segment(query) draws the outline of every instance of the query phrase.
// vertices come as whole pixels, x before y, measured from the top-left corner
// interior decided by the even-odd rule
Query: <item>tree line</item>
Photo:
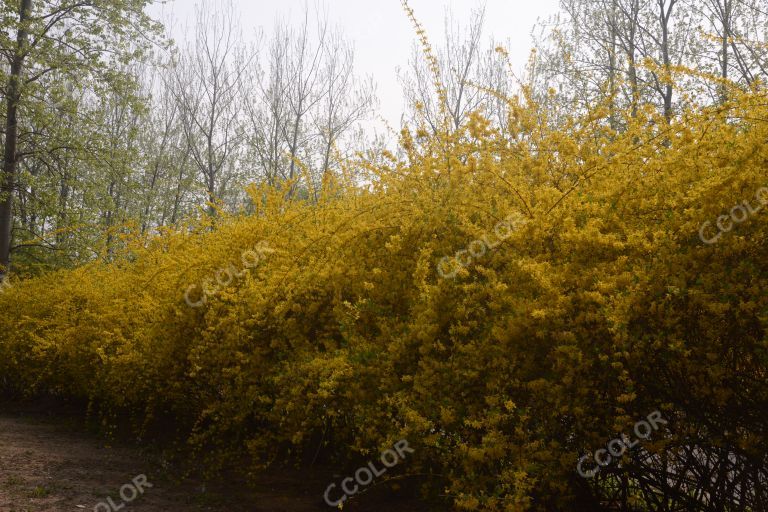
[[[227,0],[205,2],[196,10],[191,29],[182,43],[174,45],[163,26],[146,13],[151,0],[2,0],[0,48],[6,62],[1,71],[4,152],[0,200],[0,277],[12,267],[23,273],[78,264],[97,257],[109,257],[126,233],[150,234],[201,214],[215,216],[218,211],[253,212],[253,206],[244,189],[253,183],[282,188],[288,198],[313,201],[324,184],[341,174],[344,163],[357,154],[376,159],[388,143],[364,128],[377,114],[376,84],[355,74],[353,44],[325,18],[307,10],[299,24],[276,20],[270,35],[247,43],[234,6]],[[456,131],[478,110],[499,130],[510,130],[509,96],[530,93],[542,106],[542,123],[559,124],[571,113],[606,105],[605,122],[614,130],[623,130],[622,113],[657,107],[668,120],[682,112],[687,102],[725,102],[728,81],[746,88],[758,86],[768,73],[768,9],[758,0],[562,0],[560,13],[534,27],[535,48],[521,78],[512,72],[503,43],[483,38],[484,9],[478,9],[464,21],[446,13],[444,39],[430,49],[433,63],[418,44],[400,75],[406,105],[402,125],[437,132],[443,115]]]
[[[130,232],[149,233],[201,214],[248,209],[244,188],[253,182],[285,187],[287,196],[311,200],[323,179],[338,171],[340,162],[352,151],[365,149],[360,122],[371,117],[376,102],[375,87],[354,75],[354,50],[342,33],[323,19],[314,20],[309,10],[298,26],[277,20],[270,38],[259,37],[256,43],[246,43],[234,6],[228,1],[209,2],[196,9],[191,32],[184,43],[175,45],[161,25],[146,14],[149,0],[9,0],[4,2],[2,51],[9,63],[2,76],[5,155],[0,213],[0,265],[8,270],[12,255],[15,266],[26,269],[71,266],[96,257],[108,257],[122,235]]]

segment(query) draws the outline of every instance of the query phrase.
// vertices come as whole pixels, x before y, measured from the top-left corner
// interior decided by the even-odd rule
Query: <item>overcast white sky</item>
[[[397,78],[397,68],[406,66],[415,37],[413,28],[403,11],[400,0],[319,0],[331,24],[338,26],[356,48],[355,67],[358,76],[371,76],[376,80],[381,113],[391,126],[399,127],[400,114],[404,109],[400,83]],[[410,4],[435,46],[442,41],[446,9],[450,8],[458,21],[468,20],[472,9],[486,5],[486,40],[492,37],[499,41],[508,41],[507,46],[516,69],[521,69],[527,60],[532,43],[531,31],[538,18],[545,18],[557,11],[558,0],[435,0],[410,0]],[[240,19],[246,37],[261,29],[268,36],[277,16],[290,20],[300,20],[308,0],[232,0],[241,14]],[[193,15],[196,3],[211,2],[214,6],[221,3],[216,0],[168,0],[165,6],[154,6],[152,12],[163,17],[171,14],[179,23],[173,37],[183,39],[183,31],[180,27]],[[313,8],[317,2],[311,0],[308,5]]]

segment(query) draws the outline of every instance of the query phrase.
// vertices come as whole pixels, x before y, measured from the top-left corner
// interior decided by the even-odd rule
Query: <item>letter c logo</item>
[[[342,482],[341,488],[348,494],[346,495],[353,495],[357,493],[359,488],[356,484],[353,489],[349,489],[347,486],[347,482],[354,482],[354,478],[346,477]]]
[[[439,262],[437,267],[439,275],[443,278],[452,279],[457,275],[457,271],[454,265],[450,265],[452,258],[445,256]],[[449,267],[454,267],[450,272],[445,272],[444,268],[447,266]]]
[[[184,298],[187,304],[191,307],[199,307],[206,303],[206,297],[205,293],[201,294],[201,299],[198,301],[193,303],[189,297],[191,290],[195,288],[196,285],[191,285],[187,289],[184,294]]]
[[[324,499],[325,503],[332,507],[337,507],[346,501],[347,497],[344,495],[338,500],[334,502],[330,501],[329,494],[332,489],[336,487],[336,484],[330,484],[326,490],[324,494]]]
[[[612,461],[612,457],[608,453],[606,449],[600,449],[595,452],[594,459],[597,464],[604,467],[610,465]],[[601,453],[607,456],[601,463],[600,459],[602,458]]]
[[[704,233],[707,227],[711,225],[710,221],[706,221],[701,227],[699,231],[700,239],[705,243],[710,245],[716,243],[722,235],[721,231],[711,238],[707,239]]]
[[[585,455],[579,459],[577,466],[577,471],[579,475],[585,478],[591,478],[595,476],[600,470],[599,466],[591,470],[584,472],[582,466],[585,460],[589,459],[589,455]]]
[[[721,215],[718,219],[717,221],[717,225],[721,232],[730,232],[733,228],[733,223],[730,217],[725,215]],[[729,224],[727,228],[723,225],[726,220]]]

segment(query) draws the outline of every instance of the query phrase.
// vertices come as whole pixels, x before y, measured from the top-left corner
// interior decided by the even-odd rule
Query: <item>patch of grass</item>
[[[11,487],[23,485],[25,483],[24,479],[19,476],[15,475],[9,475],[6,479],[4,483],[5,486]]]
[[[51,490],[43,486],[37,486],[29,493],[31,498],[44,498],[50,495]]]

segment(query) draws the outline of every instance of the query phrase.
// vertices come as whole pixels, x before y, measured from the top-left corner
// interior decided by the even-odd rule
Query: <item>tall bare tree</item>
[[[307,194],[319,187],[323,179],[336,171],[339,163],[334,155],[341,154],[350,142],[351,136],[371,114],[375,101],[375,88],[370,80],[361,82],[354,74],[354,52],[350,44],[321,17],[313,28],[309,22],[309,11],[305,11],[303,22],[294,29],[284,22],[277,22],[268,45],[265,64],[251,66],[243,93],[249,140],[248,149],[251,155],[252,164],[269,184],[277,185],[284,181],[293,182],[285,193],[292,197],[300,188],[300,165],[309,172],[309,183],[303,183]]]
[[[226,193],[229,185],[236,181],[237,160],[243,139],[242,106],[240,99],[241,82],[253,55],[249,55],[245,50],[232,1],[222,1],[215,5],[206,3],[196,8],[194,38],[180,55],[177,63],[173,68],[175,72],[173,90],[180,108],[180,119],[190,150],[190,156],[199,173],[206,193],[210,214],[215,214],[215,206]]]
[[[482,39],[485,11],[481,9],[473,11],[469,24],[462,26],[449,11],[444,18],[445,38],[434,54],[437,59],[446,105],[440,106],[440,96],[436,90],[432,73],[420,47],[414,46],[407,70],[399,75],[409,110],[408,121],[417,124],[425,123],[434,133],[440,129],[443,114],[447,114],[451,130],[456,130],[466,121],[469,114],[475,111],[482,111],[488,117],[499,121],[503,126],[505,104],[498,101],[499,97],[511,93],[511,78],[505,61],[495,50],[498,45],[492,41],[484,45]]]

